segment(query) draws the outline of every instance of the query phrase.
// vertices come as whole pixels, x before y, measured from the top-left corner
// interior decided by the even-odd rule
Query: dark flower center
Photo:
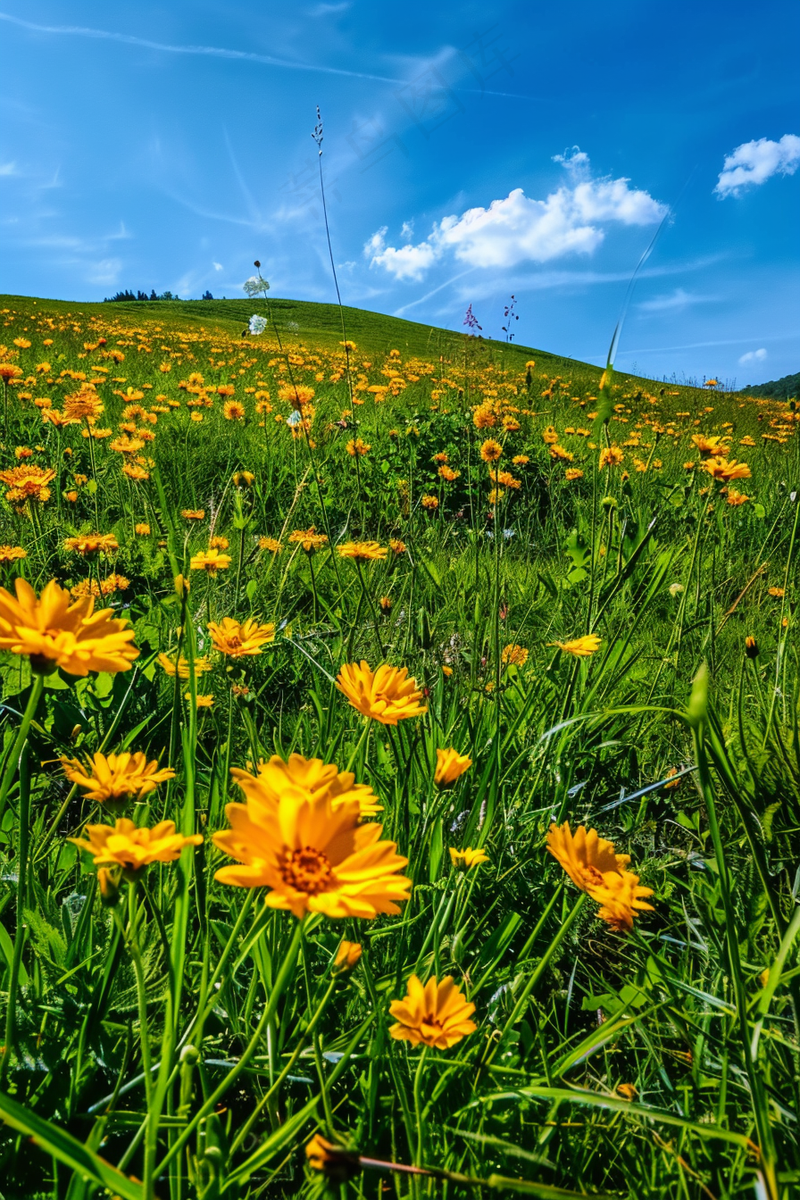
[[[333,870],[330,862],[325,854],[306,845],[301,849],[286,853],[281,869],[282,876],[287,885],[309,895],[316,895],[328,889],[333,879]]]

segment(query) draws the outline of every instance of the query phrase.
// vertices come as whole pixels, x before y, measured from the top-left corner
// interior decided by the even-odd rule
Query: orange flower
[[[88,825],[85,831],[89,839],[68,838],[80,849],[92,854],[95,866],[119,866],[127,879],[136,879],[147,865],[153,862],[172,862],[177,860],[185,847],[202,845],[202,835],[198,834],[185,837],[177,833],[174,821],[161,822],[151,829],[136,827],[131,819],[119,818],[114,825]]]
[[[34,672],[48,675],[60,667],[71,675],[86,676],[90,670],[115,672],[128,670],[140,651],[133,645],[134,631],[127,627],[127,619],[111,619],[111,608],[94,612],[94,599],[90,597],[71,603],[70,594],[53,580],[45,586],[39,599],[26,580],[17,579],[15,583],[16,599],[4,588],[0,588],[0,648],[29,657]]]
[[[497,461],[502,455],[502,445],[494,439],[491,438],[484,441],[480,448],[480,454],[483,461],[488,463]]]
[[[561,825],[551,824],[547,837],[547,849],[556,859],[579,889],[592,895],[598,887],[605,886],[609,875],[614,874],[619,876],[630,861],[630,856],[616,854],[612,843],[600,837],[595,829],[588,830],[582,824],[573,835],[568,821]]]
[[[383,663],[374,673],[365,660],[358,664],[349,664],[342,667],[336,682],[337,687],[358,711],[382,724],[396,726],[399,720],[423,715],[428,708],[419,704],[422,694],[414,678],[409,678],[407,668],[395,668]]]
[[[389,1012],[398,1022],[389,1029],[393,1038],[409,1041],[414,1046],[421,1044],[443,1050],[449,1048],[476,1030],[477,1025],[470,1019],[475,1010],[475,1005],[466,1001],[450,975],[438,982],[435,976],[431,977],[424,986],[416,975],[412,975],[409,981],[407,994],[403,1000],[392,1001]]]
[[[306,761],[297,756],[287,764],[276,758],[261,768],[258,778],[237,770],[231,772],[245,793],[247,804],[229,804],[225,809],[232,829],[214,835],[214,845],[240,863],[219,869],[214,877],[222,883],[243,887],[268,887],[266,902],[270,907],[292,911],[299,919],[310,911],[333,918],[356,917],[372,919],[380,913],[399,914],[398,904],[407,901],[412,881],[399,873],[409,860],[398,855],[395,843],[382,839],[382,826],[376,823],[360,824],[361,804],[356,790],[343,793],[338,781],[353,781],[348,773],[338,774],[335,766],[324,767],[318,760]]]
[[[437,749],[437,764],[434,776],[434,782],[440,786],[447,786],[453,784],[461,775],[467,771],[472,764],[471,758],[467,755],[461,755],[453,747],[445,749]]]
[[[275,623],[261,624],[255,619],[248,619],[241,623],[234,619],[227,617],[219,623],[209,622],[208,628],[214,648],[230,658],[252,657],[261,654],[261,646],[275,640]]]

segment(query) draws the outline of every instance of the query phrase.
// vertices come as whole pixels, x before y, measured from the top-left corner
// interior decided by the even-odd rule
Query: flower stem
[[[19,763],[20,796],[17,859],[17,888],[16,925],[8,992],[4,1046],[0,1055],[0,1083],[2,1083],[14,1049],[16,1026],[16,1004],[23,945],[25,938],[25,911],[27,888],[30,800],[29,768],[26,749],[23,748]]]
[[[2,817],[8,793],[12,783],[28,733],[40,700],[44,685],[44,676],[36,675],[33,681],[30,694],[16,738],[11,750],[0,785],[0,820]]]

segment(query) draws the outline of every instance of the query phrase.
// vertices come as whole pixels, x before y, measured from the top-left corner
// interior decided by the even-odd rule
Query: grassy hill
[[[394,317],[345,306],[343,312],[347,337],[375,353],[387,353],[395,346],[407,354],[425,357],[457,354],[466,342],[481,342],[492,359],[504,358],[517,362],[535,357],[554,371],[575,366],[600,375],[598,368],[535,348],[481,339],[470,339],[464,334]],[[130,320],[193,326],[201,325],[223,329],[231,336],[238,336],[247,329],[248,319],[255,313],[266,315],[267,308],[263,299],[247,299],[81,303],[0,294],[0,307],[11,306],[23,310],[37,306],[61,313],[71,312],[77,316],[94,314],[102,317],[123,316]],[[342,312],[333,304],[270,297],[271,315],[283,335],[294,341],[333,347],[342,341]]]
[[[800,372],[758,385],[749,385],[741,389],[741,392],[756,397],[760,396],[786,400],[800,397]]]
[[[245,1200],[344,1197],[524,1194],[554,1199],[790,1198],[800,1183],[798,1080],[800,969],[797,864],[800,857],[800,594],[800,421],[784,401],[653,383],[525,347],[490,342],[353,309],[346,310],[347,356],[335,306],[272,300],[276,328],[241,336],[258,300],[86,304],[0,297],[0,738],[0,1170],[3,1194],[34,1200],[85,1200],[106,1190],[129,1200]]]

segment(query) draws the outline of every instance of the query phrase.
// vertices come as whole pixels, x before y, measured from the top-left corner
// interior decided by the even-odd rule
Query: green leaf
[[[45,1152],[83,1176],[89,1178],[125,1200],[145,1200],[144,1186],[125,1175],[70,1134],[40,1117],[0,1092],[0,1116],[8,1125],[29,1138]]]

